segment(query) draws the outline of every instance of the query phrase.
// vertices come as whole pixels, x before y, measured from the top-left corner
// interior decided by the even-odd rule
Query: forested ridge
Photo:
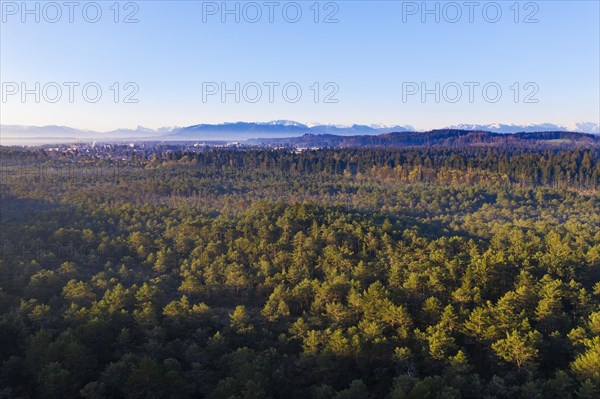
[[[468,147],[479,146],[504,148],[508,147],[519,148],[563,148],[567,146],[578,147],[585,146],[597,148],[600,144],[600,135],[563,131],[524,132],[510,134],[471,130],[441,129],[424,132],[395,132],[376,135],[370,134],[361,135],[307,134],[295,137],[249,139],[249,142],[254,143],[276,145],[303,145],[309,147],[319,146],[324,148],[395,147]]]
[[[44,150],[1,149],[0,354],[0,397],[15,398],[421,398],[600,398],[600,149],[559,149],[468,147],[464,148],[344,149],[301,152],[223,149],[192,152],[167,149],[102,160],[80,154],[50,157]]]

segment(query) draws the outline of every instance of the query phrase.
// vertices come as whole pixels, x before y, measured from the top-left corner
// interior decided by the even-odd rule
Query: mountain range
[[[135,129],[121,129],[105,132],[77,129],[64,126],[42,126],[0,125],[0,145],[32,145],[62,143],[68,143],[79,140],[84,141],[162,141],[246,140],[253,139],[301,137],[306,135],[319,136],[326,135],[343,137],[354,136],[376,136],[389,133],[416,132],[415,128],[409,125],[347,125],[303,124],[295,121],[280,120],[269,122],[238,122],[218,124],[201,124],[184,127],[166,127],[158,129],[150,129],[139,126]],[[548,124],[526,125],[498,124],[483,125],[465,124],[447,127],[452,130],[488,132],[505,134],[510,133],[544,132],[555,131],[600,134],[600,125],[593,123],[577,123],[567,126]]]
[[[587,122],[585,123],[574,123],[566,125],[559,125],[547,123],[539,124],[516,125],[512,124],[499,124],[501,123],[483,125],[473,124],[461,124],[448,127],[450,129],[454,129],[480,131],[487,131],[497,133],[509,133],[532,132],[557,131],[578,132],[596,134],[600,134],[600,124],[591,122]]]

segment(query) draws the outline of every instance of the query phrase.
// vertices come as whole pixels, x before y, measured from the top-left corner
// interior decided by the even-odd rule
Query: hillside
[[[447,146],[451,147],[474,146],[524,146],[528,147],[551,146],[600,146],[600,136],[591,134],[559,131],[549,132],[526,132],[511,134],[504,134],[481,131],[443,129],[426,132],[398,132],[375,135],[344,136],[325,134],[316,135],[308,134],[299,137],[259,139],[248,140],[249,143],[260,145],[331,148],[370,147],[404,147],[427,146]]]

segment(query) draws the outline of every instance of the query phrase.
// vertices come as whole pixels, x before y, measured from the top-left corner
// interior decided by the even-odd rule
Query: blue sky
[[[42,2],[26,2],[31,10],[39,9],[40,22],[35,22],[36,13],[22,15],[21,2],[2,2],[0,73],[2,83],[1,124],[46,125],[55,124],[103,131],[119,128],[175,126],[232,121],[263,121],[287,119],[308,123],[410,124],[422,130],[462,123],[541,123],[600,122],[600,10],[598,1],[520,1],[475,2],[471,9],[462,2],[427,2],[427,9],[438,7],[439,23],[435,14],[422,15],[424,2],[384,1],[314,1],[282,2],[226,2],[229,8],[239,7],[239,24],[233,15],[222,15],[224,2],[185,1],[118,2],[119,15],[115,15],[114,1],[98,1],[102,13],[97,23],[88,22],[95,18],[96,5],[81,1],[73,11],[73,22],[69,22],[69,9],[57,1],[62,15],[55,24],[56,10]],[[89,82],[103,91],[97,102],[86,101],[81,88]],[[222,84],[234,91],[239,81],[239,104],[232,93],[221,99]],[[38,93],[41,101],[36,103],[34,93],[21,97],[23,87]],[[67,82],[74,82],[73,101],[69,102]],[[137,103],[124,103],[126,95],[132,93]],[[296,23],[289,22],[296,18],[297,3],[303,14]],[[126,16],[132,13],[136,23],[122,23]],[[303,91],[297,102],[292,102],[298,87]],[[257,84],[262,89],[262,97],[255,101]],[[433,92],[421,98],[423,85]],[[257,7],[263,15],[253,24]],[[337,22],[323,23],[328,14]],[[473,85],[473,99],[469,101],[469,85]],[[269,101],[269,84],[273,89],[273,102]],[[282,87],[287,83],[289,91],[285,98]],[[61,87],[61,97],[57,99],[56,84]],[[406,90],[417,87],[419,92],[411,94]],[[273,22],[269,21],[270,6],[273,11]],[[463,95],[457,100],[457,85]]]

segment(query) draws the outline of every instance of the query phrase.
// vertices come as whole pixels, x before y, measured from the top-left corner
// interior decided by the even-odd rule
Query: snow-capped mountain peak
[[[586,122],[584,123],[570,123],[565,125],[561,125],[549,123],[533,124],[526,124],[522,125],[497,123],[489,124],[460,124],[447,127],[448,129],[471,130],[488,131],[496,133],[508,133],[529,132],[552,131],[564,131],[600,134],[600,124],[591,122]]]
[[[275,121],[256,123],[260,125],[281,126],[288,126],[305,127],[309,127],[306,125],[295,121],[289,120],[273,120]]]

